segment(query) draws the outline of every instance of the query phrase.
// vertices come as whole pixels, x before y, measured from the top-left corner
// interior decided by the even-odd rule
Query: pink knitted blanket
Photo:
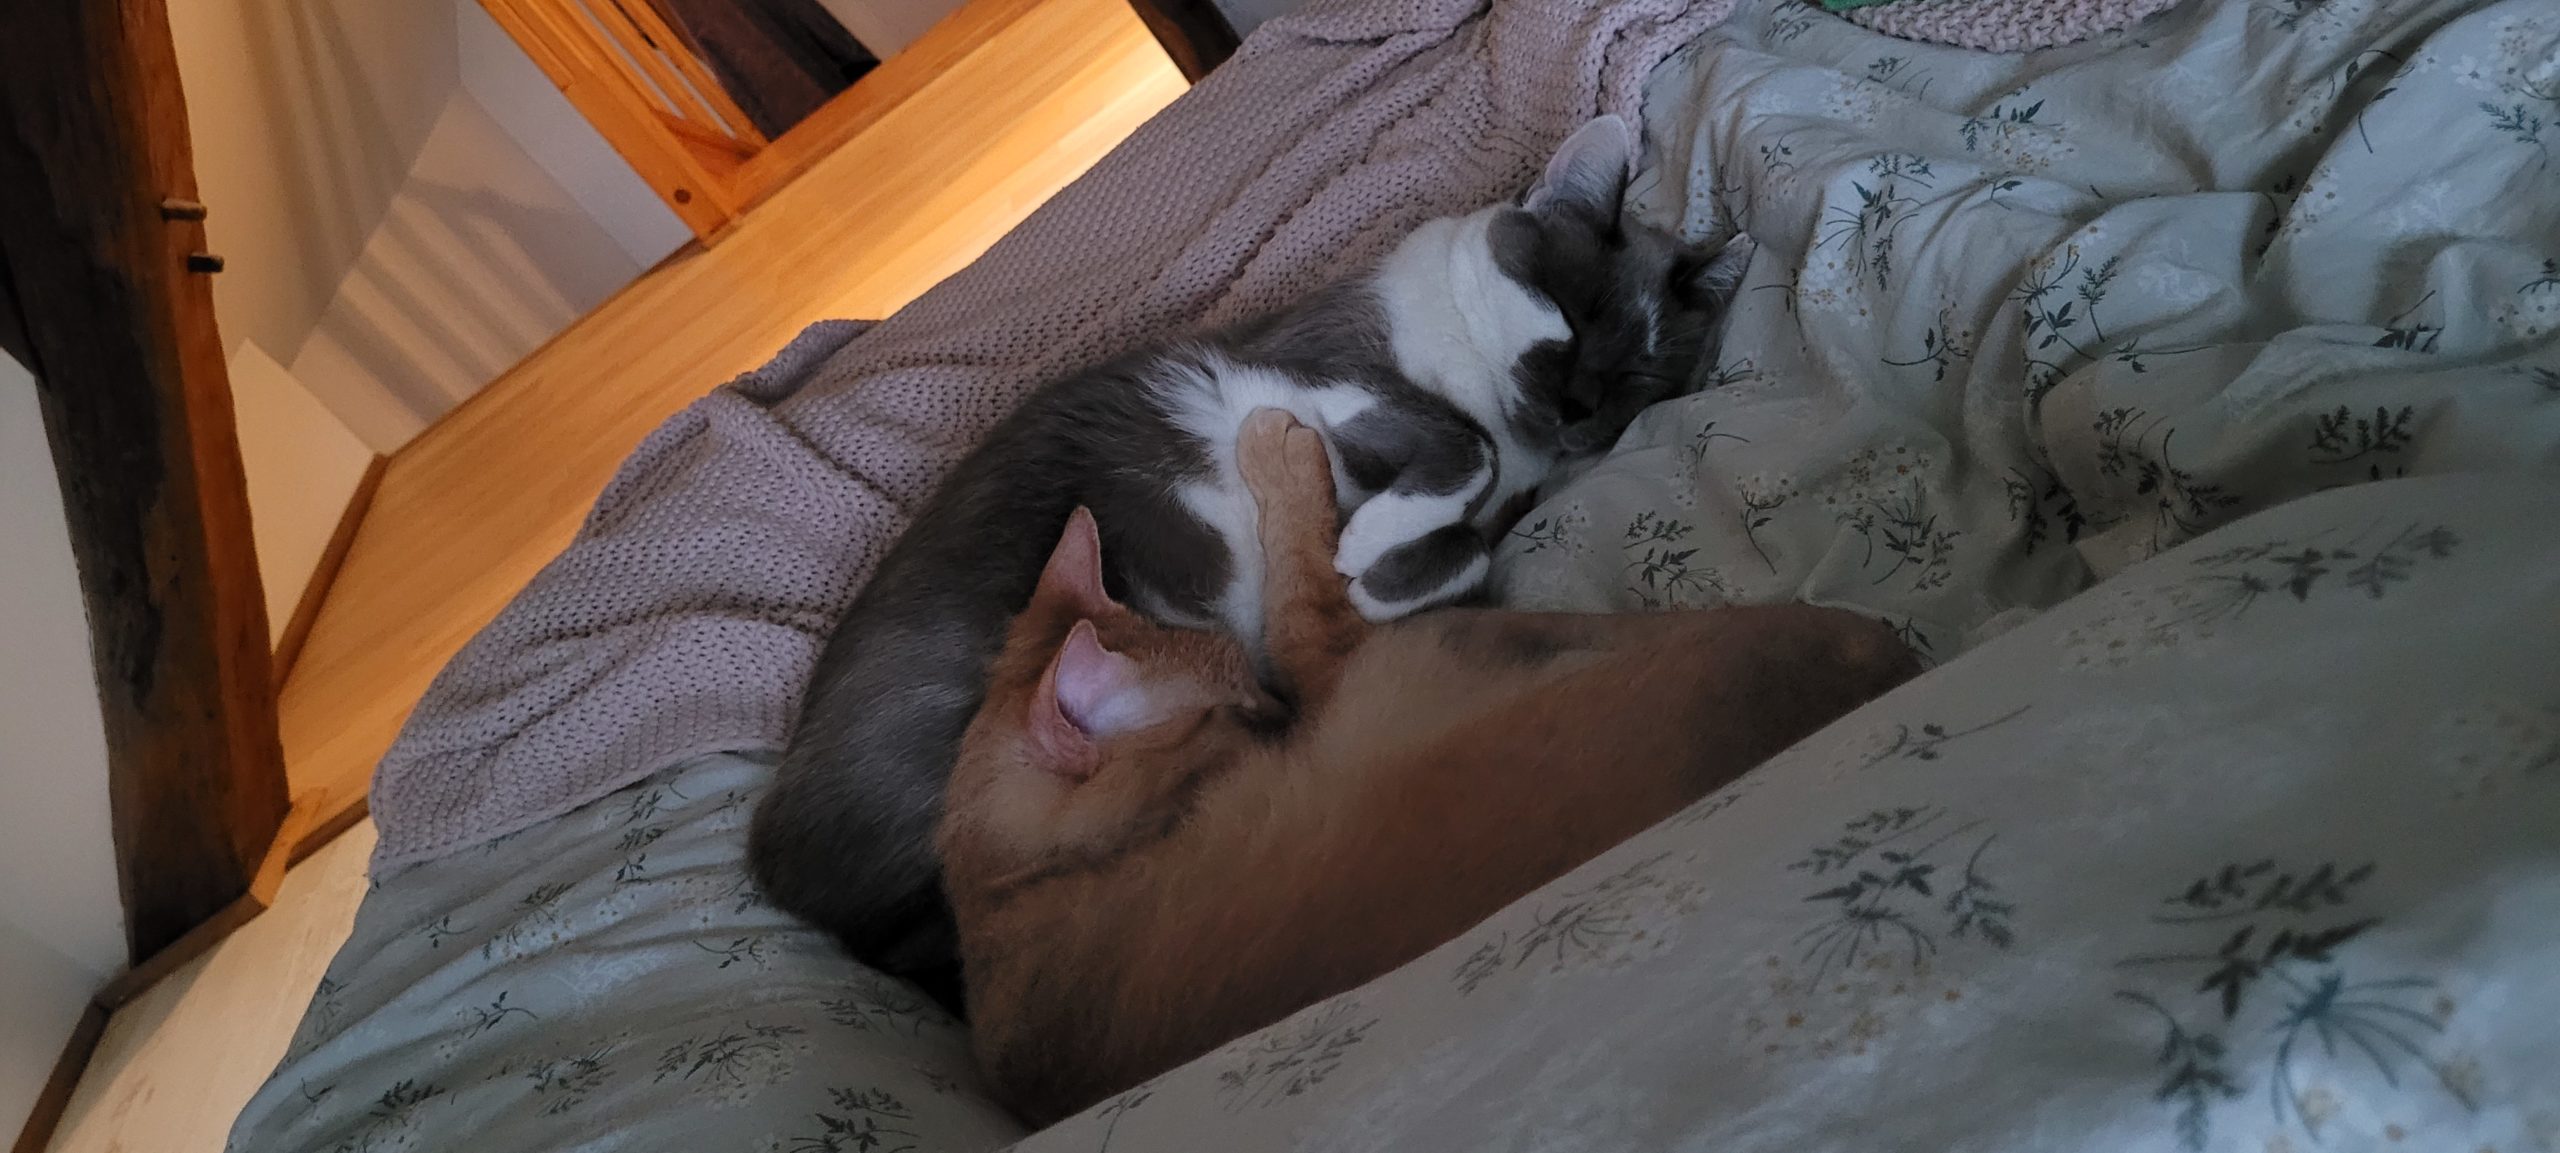
[[[2174,6],[2183,0],[1893,0],[1853,9],[1847,18],[1874,31],[1899,38],[2004,53],[2021,52],[2066,44],[2100,34],[2122,30]]]
[[[562,813],[689,755],[780,746],[830,625],[943,472],[1033,385],[1156,336],[1270,310],[1380,251],[1420,221],[1516,194],[1567,132],[1601,111],[1634,116],[1648,70],[1727,11],[1732,0],[1323,0],[1261,28],[1242,51],[963,271],[878,326],[814,325],[769,365],[704,397],[651,435],[613,478],[573,543],[440,673],[372,781],[378,869],[446,854]]]

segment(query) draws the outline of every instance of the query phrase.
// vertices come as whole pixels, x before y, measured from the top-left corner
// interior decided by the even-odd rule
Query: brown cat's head
[[[1112,600],[1104,590],[1098,532],[1089,512],[1073,513],[1026,609],[1015,619],[991,671],[984,703],[965,735],[947,795],[942,841],[948,892],[955,905],[988,898],[1041,879],[1092,870],[1170,830],[1188,808],[1188,792],[1242,753],[1283,710],[1258,684],[1243,648],[1225,635],[1156,626]]]

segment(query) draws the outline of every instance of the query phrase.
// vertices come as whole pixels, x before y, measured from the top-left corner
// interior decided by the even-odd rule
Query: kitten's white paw
[[[1372,624],[1381,624],[1393,621],[1405,614],[1397,605],[1379,601],[1373,597],[1356,580],[1348,587],[1348,597],[1363,619]]]
[[[1472,499],[1472,491],[1439,495],[1403,495],[1390,492],[1378,494],[1355,510],[1342,530],[1337,547],[1336,572],[1356,579],[1388,552],[1462,520]]]
[[[1348,597],[1363,619],[1373,624],[1387,623],[1463,597],[1471,593],[1488,578],[1490,563],[1490,556],[1478,556],[1439,587],[1417,595],[1395,600],[1384,600],[1372,594],[1366,583],[1355,578],[1347,588]]]

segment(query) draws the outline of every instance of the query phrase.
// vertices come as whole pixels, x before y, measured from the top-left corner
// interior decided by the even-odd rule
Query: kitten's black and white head
[[[1636,157],[1637,137],[1623,120],[1610,115],[1588,123],[1565,142],[1518,208],[1495,219],[1489,237],[1495,259],[1506,274],[1534,289],[1557,307],[1570,333],[1564,340],[1541,342],[1526,353],[1514,372],[1533,417],[1552,418],[1560,445],[1568,456],[1608,449],[1641,410],[1684,389],[1708,347],[1714,323],[1738,288],[1751,252],[1748,243],[1712,249],[1691,245],[1666,231],[1627,218],[1622,206]]]
[[[1751,246],[1697,247],[1666,231],[1625,219],[1623,201],[1636,157],[1637,136],[1622,118],[1606,115],[1587,124],[1565,142],[1521,202],[1426,223],[1387,258],[1375,280],[1400,368],[1490,423],[1496,418],[1520,441],[1570,459],[1606,451],[1642,409],[1685,388],[1707,348],[1715,321],[1738,287]]]

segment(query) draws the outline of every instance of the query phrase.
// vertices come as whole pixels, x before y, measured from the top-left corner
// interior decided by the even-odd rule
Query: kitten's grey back
[[[1397,257],[1269,317],[1126,357],[1044,386],[990,433],[918,512],[822,649],[797,725],[751,830],[748,860],[775,902],[837,935],[856,955],[957,1005],[956,953],[931,842],[957,743],[983,696],[985,671],[1073,508],[1093,510],[1113,596],[1169,624],[1223,623],[1251,645],[1259,634],[1259,558],[1246,495],[1231,470],[1234,426],[1255,406],[1284,407],[1326,436],[1346,520],[1341,558],[1361,610],[1379,620],[1469,596],[1481,586],[1504,494],[1525,492],[1558,457],[1604,450],[1639,408],[1677,390],[1701,351],[1705,322],[1675,315],[1710,303],[1683,297],[1683,279],[1699,272],[1729,288],[1740,267],[1706,266],[1664,234],[1620,225],[1617,203],[1633,144],[1626,127],[1605,119],[1567,143],[1525,209],[1499,208],[1425,225],[1398,253],[1439,245],[1398,274]],[[1539,297],[1559,319],[1525,326],[1572,337],[1519,340],[1522,297]],[[1492,291],[1493,305],[1442,301]]]
[[[1093,511],[1102,536],[1112,595],[1161,619],[1224,624],[1250,607],[1234,603],[1238,572],[1258,575],[1258,555],[1242,555],[1182,500],[1185,485],[1215,480],[1215,446],[1186,431],[1163,401],[1168,376],[1217,375],[1205,365],[1282,376],[1302,388],[1341,387],[1304,374],[1321,363],[1317,348],[1358,331],[1357,293],[1320,295],[1311,323],[1261,322],[1236,336],[1149,351],[1043,387],[990,433],[922,507],[822,649],[797,727],[751,830],[750,861],[759,882],[777,902],[834,933],[863,960],[917,981],[946,1002],[958,996],[954,948],[930,842],[952,753],[982,697],[984,669],[1001,645],[1005,624],[1028,598],[1059,528],[1079,505]],[[1344,461],[1357,486],[1374,491],[1393,482],[1397,462],[1428,455],[1468,426],[1443,403],[1390,387],[1345,443]]]

